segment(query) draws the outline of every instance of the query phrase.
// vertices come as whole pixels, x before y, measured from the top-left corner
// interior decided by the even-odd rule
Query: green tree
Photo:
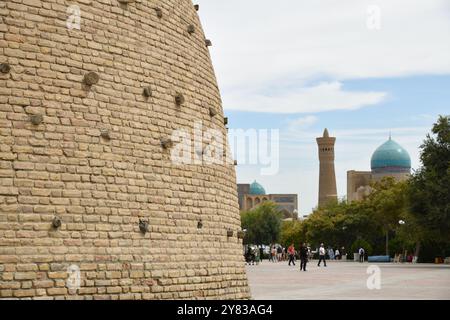
[[[310,215],[306,221],[306,237],[309,243],[311,243],[313,246],[322,243],[329,244],[333,242],[335,238],[335,233],[336,231],[333,217],[333,213],[328,212],[325,208],[321,208]]]
[[[434,125],[432,129],[432,134],[428,134],[425,140],[421,146],[421,153],[420,158],[422,163],[422,167],[414,173],[410,182],[409,194],[410,202],[410,211],[416,222],[420,226],[421,230],[420,234],[421,242],[431,242],[437,244],[444,244],[444,247],[450,245],[450,134],[450,116],[440,116],[438,120]],[[420,246],[418,244],[416,254],[418,255]]]
[[[359,252],[359,248],[363,248],[365,252],[365,254],[370,255],[372,255],[373,251],[372,247],[370,244],[370,243],[363,239],[359,238],[352,244],[351,249],[351,253],[357,253]]]
[[[358,239],[363,239],[369,243],[373,252],[380,253],[386,251],[386,234],[393,238],[400,230],[403,237],[397,242],[401,246],[410,240],[404,231],[412,229],[412,220],[407,217],[407,183],[403,182],[398,183],[393,178],[386,178],[372,185],[372,193],[362,201],[353,202],[349,203],[345,201],[330,203],[323,207],[316,209],[301,225],[301,232],[305,235],[306,241],[316,246],[323,242],[327,246],[350,249],[353,243]],[[286,230],[286,239],[298,239],[299,235],[294,233],[299,232],[291,228]],[[411,220],[407,227],[399,228],[399,219]]]
[[[381,227],[385,235],[385,246],[386,255],[389,255],[389,236],[399,227],[399,222],[404,215],[407,209],[407,182],[398,182],[392,177],[386,177],[372,185],[373,191],[367,199],[370,207],[372,221],[380,227]]]
[[[247,230],[247,232],[244,241],[247,244],[256,244],[258,245],[275,243],[280,237],[282,218],[282,214],[275,203],[271,202],[265,202],[250,211],[241,212],[241,220],[242,228]]]
[[[305,225],[302,221],[297,221],[283,221],[281,229],[280,240],[280,244],[281,244],[287,247],[293,243],[297,247],[302,243],[306,242],[306,238]]]
[[[325,206],[315,210],[304,222],[304,227],[303,229],[306,234],[306,240],[313,245],[318,245],[323,242],[326,246],[350,248],[351,244],[359,237],[363,237],[370,240],[373,240],[380,236],[380,230],[376,224],[371,221],[370,215],[371,211],[367,201],[347,203],[345,200],[337,203],[330,203]]]

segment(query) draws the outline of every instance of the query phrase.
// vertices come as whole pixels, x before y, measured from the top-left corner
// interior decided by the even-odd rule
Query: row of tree
[[[350,254],[360,246],[364,246],[368,254],[387,254],[402,253],[406,250],[420,257],[421,261],[431,261],[434,257],[450,255],[450,116],[441,116],[421,146],[421,157],[422,167],[414,173],[408,181],[397,182],[392,178],[386,178],[372,185],[372,191],[364,200],[350,203],[342,201],[318,208],[304,221],[282,221],[282,215],[274,203],[267,202],[250,211],[241,213],[242,227],[247,230],[244,242],[255,244],[269,244],[277,242],[283,245],[296,244],[307,242],[314,247],[322,243],[335,248],[345,247]]]

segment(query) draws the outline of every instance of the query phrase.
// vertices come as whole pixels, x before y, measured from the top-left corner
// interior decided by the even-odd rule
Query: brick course
[[[9,63],[11,71],[0,75],[0,298],[71,299],[244,299],[250,297],[242,254],[242,241],[227,235],[227,229],[239,230],[240,226],[234,166],[229,164],[215,165],[175,165],[170,160],[170,151],[161,148],[161,139],[171,135],[173,130],[183,128],[192,132],[194,121],[202,121],[204,126],[220,130],[226,136],[219,91],[199,18],[190,0],[140,0],[124,5],[115,0],[13,0],[0,1],[0,63]],[[81,8],[81,29],[67,29],[68,6],[75,4]],[[65,284],[69,276],[67,268],[72,265],[79,266],[81,286],[78,290],[69,290]],[[83,83],[83,76],[90,72],[98,73],[99,82],[89,87]],[[149,221],[149,232],[144,235],[139,229],[139,219]],[[62,226],[55,230],[51,224],[56,215],[62,219]],[[175,104],[176,93],[181,93],[186,101],[180,106]],[[42,115],[42,122],[34,125],[30,120],[31,115]],[[110,140],[101,137],[101,129],[109,129]],[[143,96],[145,86],[151,89],[151,97]],[[210,117],[210,106],[219,112],[217,116]],[[189,34],[188,25],[194,25],[195,33]],[[196,228],[199,218],[203,223],[203,229]],[[161,8],[163,14],[160,19],[155,8]]]

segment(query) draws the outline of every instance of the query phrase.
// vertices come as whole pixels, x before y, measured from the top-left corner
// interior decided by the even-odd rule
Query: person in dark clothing
[[[255,249],[250,246],[249,245],[247,250],[246,257],[246,261],[248,264],[249,265],[254,265],[255,263]]]
[[[278,262],[282,261],[282,258],[283,248],[279,245],[276,250],[277,256],[277,260]]]
[[[301,244],[299,250],[301,263],[300,264],[300,271],[306,271],[306,266],[308,259],[308,249],[306,243],[302,244],[304,245]]]

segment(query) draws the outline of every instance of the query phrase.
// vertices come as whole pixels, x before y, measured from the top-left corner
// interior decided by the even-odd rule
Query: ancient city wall
[[[226,130],[220,97],[206,42],[196,10],[191,0],[136,0],[124,5],[117,0],[1,0],[0,5],[0,298],[128,299],[217,298],[225,299],[248,298],[249,292],[242,254],[242,242],[236,234],[240,227],[234,165],[225,163],[210,165],[175,165],[171,159],[171,144],[167,142],[173,131],[182,128],[191,132],[195,122],[202,121],[203,126],[218,129],[226,137]],[[76,28],[77,19],[72,19],[71,30],[66,23],[75,11],[73,5],[79,6],[81,14],[80,29]]]

